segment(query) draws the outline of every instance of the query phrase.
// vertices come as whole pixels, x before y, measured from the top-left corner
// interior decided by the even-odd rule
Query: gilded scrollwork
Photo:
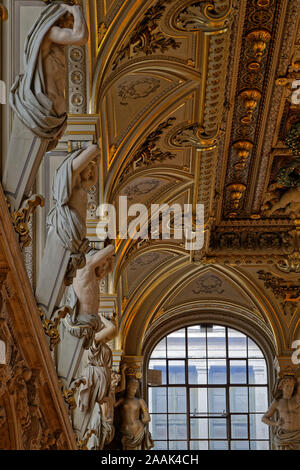
[[[159,52],[163,53],[167,51],[171,48],[176,49],[180,47],[180,43],[173,38],[169,37],[159,30],[159,22],[162,18],[168,4],[169,4],[174,0],[158,0],[154,5],[147,10],[142,20],[137,25],[127,41],[116,53],[116,57],[113,63],[113,69],[117,68],[124,60],[128,60],[138,55],[138,54],[151,55],[159,51]]]
[[[226,29],[229,25],[231,20],[232,6],[232,0],[224,1],[205,0],[205,1],[190,1],[186,3],[183,9],[182,8],[174,14],[173,24],[177,29],[185,31],[194,31],[217,32]]]
[[[162,162],[169,159],[174,159],[175,155],[169,151],[162,151],[157,145],[161,137],[166,129],[170,128],[175,120],[173,117],[168,119],[162,123],[152,132],[148,136],[144,142],[140,145],[138,149],[134,154],[129,163],[124,168],[120,177],[120,181],[123,181],[126,176],[130,173],[133,172],[142,167],[146,167],[158,162]]]

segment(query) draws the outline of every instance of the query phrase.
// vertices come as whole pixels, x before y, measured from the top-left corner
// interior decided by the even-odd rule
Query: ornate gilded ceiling
[[[282,335],[279,316],[286,318],[286,328],[297,328],[297,299],[291,291],[288,280],[289,272],[295,271],[292,290],[299,289],[297,254],[298,233],[297,212],[290,199],[299,182],[295,158],[297,154],[299,105],[293,103],[293,82],[300,78],[299,33],[300,5],[298,1],[252,0],[220,0],[199,2],[188,0],[110,1],[99,2],[87,1],[86,8],[92,32],[89,47],[89,94],[90,112],[100,115],[100,131],[103,162],[100,201],[115,203],[120,195],[127,195],[129,203],[142,203],[149,207],[151,203],[205,204],[205,243],[203,249],[191,253],[185,250],[183,240],[116,240],[117,261],[111,287],[123,299],[120,306],[120,325],[125,337],[134,317],[136,326],[141,315],[141,333],[160,310],[165,312],[172,301],[158,302],[163,290],[175,291],[177,280],[182,287],[178,299],[185,302],[193,297],[192,292],[198,289],[200,298],[208,300],[212,293],[225,298],[211,286],[223,286],[222,276],[214,272],[203,273],[210,266],[223,265],[231,281],[224,291],[231,291],[227,301],[254,308],[250,293],[238,295],[233,279],[237,274],[261,292],[254,294],[264,300],[273,311],[267,323],[278,338]],[[259,272],[263,269],[269,275],[280,279],[282,304]],[[281,262],[285,267],[285,279],[279,268]],[[292,302],[286,303],[286,295],[294,297]],[[276,211],[276,204],[284,206]]]

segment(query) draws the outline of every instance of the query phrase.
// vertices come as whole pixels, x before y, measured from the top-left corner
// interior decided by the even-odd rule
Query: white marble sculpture
[[[71,6],[60,3],[55,3],[44,8],[27,36],[24,51],[24,72],[17,77],[12,87],[10,95],[10,104],[15,114],[5,170],[2,183],[12,209],[19,209],[25,197],[28,197],[34,182],[42,158],[46,151],[54,148],[66,129],[67,117],[66,92],[66,70],[65,47],[69,45],[84,45],[88,40],[88,29],[79,5]]]
[[[96,183],[98,175],[98,167],[96,159],[99,153],[98,147],[95,145],[70,153],[55,172],[52,192],[55,205],[48,215],[47,224],[49,229],[43,258],[38,278],[36,293],[37,302],[46,316],[50,319],[55,307],[60,306],[60,301],[65,288],[65,279],[67,268],[72,256],[76,255],[85,264],[85,254],[89,249],[89,244],[86,238],[86,217],[88,198],[87,191]]]
[[[116,372],[112,372],[111,377],[111,384],[107,395],[103,399],[101,403],[96,403],[91,420],[89,424],[89,430],[94,430],[97,432],[91,438],[89,442],[89,450],[102,450],[112,442],[115,434],[114,417],[114,411],[116,404],[116,394],[125,390],[126,384],[126,379],[125,372],[128,365],[124,364],[121,367],[121,375]]]
[[[96,403],[101,404],[104,398],[108,396],[111,384],[112,356],[112,352],[110,348],[106,343],[110,341],[116,336],[117,332],[116,325],[113,321],[101,316],[102,325],[102,329],[95,335],[93,343],[88,352],[88,362],[81,375],[85,382],[80,386],[78,394],[78,409],[74,414],[74,426],[82,437],[84,436],[91,419],[94,409]]]
[[[262,422],[274,428],[274,442],[276,450],[300,450],[300,385],[294,376],[284,376],[279,382],[276,388],[275,397],[270,407],[263,417]],[[271,419],[275,416],[275,419]]]

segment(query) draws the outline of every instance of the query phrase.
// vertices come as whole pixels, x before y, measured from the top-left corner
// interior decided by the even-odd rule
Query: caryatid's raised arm
[[[53,26],[50,30],[48,34],[48,39],[53,42],[58,44],[65,45],[84,45],[88,40],[89,34],[85,19],[82,12],[81,7],[78,5],[72,6],[64,5],[65,10],[73,16],[74,20],[74,24],[73,29],[65,28],[61,28],[58,26]]]
[[[112,244],[100,250],[98,253],[96,253],[87,259],[87,263],[86,265],[88,269],[92,269],[96,270],[96,275],[99,281],[108,274],[112,270],[113,266],[113,262],[114,248]]]
[[[116,324],[112,321],[109,320],[102,315],[101,314],[101,319],[104,325],[104,328],[95,335],[95,343],[98,344],[101,342],[107,342],[111,340],[115,337],[117,333],[117,329]]]
[[[88,166],[88,164],[94,160],[96,158],[97,158],[100,153],[99,149],[97,145],[90,145],[74,159],[72,163],[73,177],[73,185],[74,185],[76,177],[80,175],[81,172],[85,170]],[[94,184],[91,180],[91,185],[96,184],[97,175],[95,172],[94,177]]]

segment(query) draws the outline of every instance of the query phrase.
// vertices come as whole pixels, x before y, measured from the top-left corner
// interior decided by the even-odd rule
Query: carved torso
[[[53,104],[53,110],[59,117],[66,112],[66,101],[65,97],[66,85],[66,68],[65,47],[51,42],[46,36],[42,44],[41,48],[46,91],[47,95],[51,100]]]

